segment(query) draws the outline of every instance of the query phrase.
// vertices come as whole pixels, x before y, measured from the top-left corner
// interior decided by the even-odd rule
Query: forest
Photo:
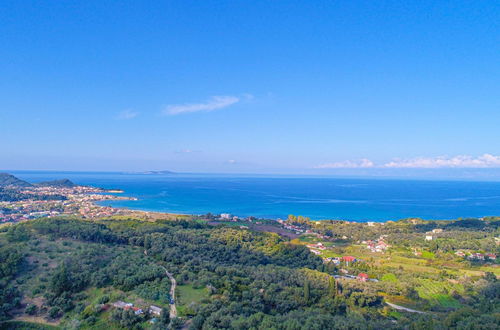
[[[497,329],[500,319],[500,282],[492,272],[473,273],[463,285],[458,275],[451,271],[437,274],[418,273],[396,265],[380,265],[369,259],[350,265],[326,263],[305,246],[273,233],[259,232],[227,226],[212,226],[200,220],[157,220],[153,222],[125,219],[82,220],[77,218],[54,218],[34,220],[0,228],[0,316],[4,328],[18,328],[24,324],[70,329],[160,329],[185,327],[191,329],[419,329]],[[443,236],[443,245],[421,240],[421,233],[432,229],[426,223],[404,222],[372,227],[332,222],[322,222],[324,233],[338,239],[338,252],[350,251],[360,239],[374,239],[383,233],[392,246],[403,250],[416,244],[437,255],[447,253],[448,248],[476,246],[493,249],[490,238],[498,234],[498,226],[482,223],[480,227],[474,222],[448,227],[463,236]],[[425,299],[424,284],[431,290],[434,283],[447,282],[454,295],[448,305],[433,305],[431,295]],[[170,320],[168,316],[170,282],[165,275],[164,268],[175,275],[181,293],[178,318]],[[131,311],[114,308],[112,304],[117,301],[131,301],[137,306],[156,305],[164,310],[158,319],[147,313],[137,315]],[[407,313],[391,309],[385,302],[390,296],[405,299],[424,311],[420,313]],[[352,273],[368,272],[377,282],[363,282],[335,277],[342,270]],[[434,226],[450,226],[438,223]],[[301,218],[300,223],[309,221]]]

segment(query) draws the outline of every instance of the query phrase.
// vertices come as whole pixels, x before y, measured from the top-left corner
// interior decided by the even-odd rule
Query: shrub
[[[28,305],[25,310],[25,313],[31,315],[35,315],[38,309],[37,306],[32,304],[33,305]]]
[[[48,316],[53,319],[57,318],[62,315],[62,310],[58,307],[52,307],[49,311]]]
[[[109,302],[110,299],[109,296],[105,295],[101,297],[98,301],[99,304],[104,304],[108,302]]]

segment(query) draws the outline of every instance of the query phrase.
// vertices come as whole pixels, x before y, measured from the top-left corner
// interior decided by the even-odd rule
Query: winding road
[[[177,311],[175,303],[175,297],[176,281],[174,277],[165,267],[161,266],[164,270],[168,278],[169,278],[171,282],[170,295],[170,299],[174,301],[174,303],[172,304],[170,304],[170,317],[171,321],[172,319],[177,317]]]
[[[402,306],[398,305],[388,302],[385,303],[396,310],[400,310],[413,313],[428,314],[425,312],[412,309]]]

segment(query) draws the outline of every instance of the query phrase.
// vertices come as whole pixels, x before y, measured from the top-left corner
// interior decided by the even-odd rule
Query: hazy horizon
[[[295,177],[353,179],[423,180],[440,181],[484,181],[493,182],[500,181],[500,169],[471,169],[467,170],[459,169],[415,169],[411,170],[403,169],[397,171],[389,169],[370,170],[340,169],[336,171],[319,172],[269,172],[265,173],[245,172],[212,172],[190,171],[175,171],[164,169],[149,169],[132,171],[124,170],[68,170],[46,169],[39,170],[35,169],[0,169],[0,173],[18,174],[37,173],[50,173],[59,174],[70,173],[113,174],[137,174],[160,175],[182,175],[205,176],[260,177]],[[147,172],[161,172],[166,171],[172,172],[169,174],[150,174]]]

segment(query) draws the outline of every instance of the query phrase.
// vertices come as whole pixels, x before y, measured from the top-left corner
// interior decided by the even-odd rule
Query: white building
[[[159,307],[152,305],[149,308],[149,313],[154,315],[158,315],[158,317],[161,313],[162,309]]]

